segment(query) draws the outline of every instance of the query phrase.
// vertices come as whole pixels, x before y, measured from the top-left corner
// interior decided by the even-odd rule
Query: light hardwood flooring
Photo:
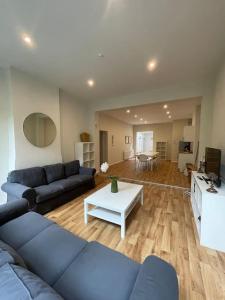
[[[83,206],[83,201],[93,190],[47,214],[47,217],[55,221],[59,224],[73,233],[89,241],[96,240],[101,243],[126,255],[138,262],[142,262],[149,255],[154,254],[164,259],[172,264],[175,268],[178,274],[180,299],[199,299],[216,300],[225,299],[225,254],[200,246],[194,222],[189,200],[184,194],[184,190],[159,186],[154,184],[144,184],[144,206],[138,205],[130,215],[127,220],[127,228],[125,240],[121,240],[119,227],[110,223],[90,217],[90,221],[88,225],[84,225]],[[97,185],[95,190],[104,186],[108,181],[105,177],[97,176]]]
[[[158,168],[156,168],[152,171],[148,169],[144,168],[139,168],[135,169],[135,160],[129,160],[110,166],[108,173],[114,175],[125,178],[129,178],[137,180],[149,181],[154,182],[176,186],[184,187],[186,188],[191,187],[187,177],[180,172],[177,167],[177,163],[171,162],[169,160],[165,161],[161,161]]]

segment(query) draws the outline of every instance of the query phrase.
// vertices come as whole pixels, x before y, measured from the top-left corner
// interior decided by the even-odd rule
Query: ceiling
[[[195,110],[196,106],[201,104],[201,98],[197,98],[184,99],[160,103],[144,105],[111,110],[100,112],[109,116],[131,125],[155,124],[162,123],[166,123],[181,119],[187,119],[192,118],[193,114]],[[170,111],[171,119],[168,118],[167,111]],[[169,107],[166,109],[162,108],[165,104]],[[126,113],[128,109],[131,113]],[[137,114],[137,118],[133,117]],[[139,120],[142,118],[144,120]]]
[[[17,0],[0,0],[0,67],[13,66],[37,76],[71,93],[84,100],[91,101],[104,99],[185,82],[208,79],[214,76],[225,54],[225,0],[190,0],[186,1],[174,0],[74,0]],[[33,38],[35,47],[31,49],[24,44],[21,39],[21,33],[28,33]],[[148,61],[153,59],[157,60],[157,68],[150,73],[146,67]],[[88,87],[86,83],[88,79],[95,79],[95,87]],[[104,58],[97,57],[99,52],[104,53]]]

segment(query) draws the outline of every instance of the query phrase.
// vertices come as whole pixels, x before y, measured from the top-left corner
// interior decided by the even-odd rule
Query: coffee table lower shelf
[[[88,211],[88,215],[99,218],[118,225],[121,225],[121,214],[116,212],[112,211],[99,207],[95,207],[95,208]]]

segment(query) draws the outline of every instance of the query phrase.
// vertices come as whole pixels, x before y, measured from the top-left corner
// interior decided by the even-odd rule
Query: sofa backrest
[[[48,184],[55,181],[65,178],[65,176],[64,165],[61,163],[56,164],[48,165],[44,166],[44,168],[46,175],[46,179]]]
[[[70,162],[64,163],[65,172],[65,176],[68,177],[74,175],[79,174],[80,164],[79,160],[75,160]]]
[[[14,183],[18,183],[32,188],[35,187],[43,185],[47,184],[46,183],[46,178],[44,169],[41,167],[34,167],[30,168],[11,171],[8,176],[8,182]]]

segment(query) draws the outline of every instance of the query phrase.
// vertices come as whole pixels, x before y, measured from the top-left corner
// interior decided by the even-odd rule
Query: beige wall
[[[184,120],[175,120],[173,121],[172,132],[172,151],[171,160],[174,161],[178,161],[179,146],[179,142],[184,139],[183,138],[184,126],[188,125],[188,120],[186,119]]]
[[[98,136],[100,130],[107,131],[108,131],[108,163],[111,164],[116,163],[123,160],[123,152],[126,151],[133,149],[133,145],[131,144],[125,144],[125,136],[131,136],[133,139],[133,127],[114,118],[108,116],[102,113],[99,113],[98,122]],[[99,161],[99,151],[97,147],[96,148],[96,152],[98,163]],[[112,136],[114,136],[114,147],[112,144]]]
[[[60,102],[60,114],[61,136],[61,142],[62,158],[64,162],[66,162],[74,159],[74,147],[75,143],[80,141],[80,133],[87,131],[87,119],[86,112],[87,110],[85,104],[84,104],[62,90],[60,90],[59,98]]]
[[[224,63],[217,79],[214,98],[213,107],[213,117],[212,138],[212,146],[216,148],[222,149],[222,153],[223,175],[225,175],[224,169],[225,163],[225,136],[224,132],[225,128],[225,63]]]
[[[172,123],[163,123],[159,124],[151,124],[141,125],[137,125],[133,127],[134,133],[134,148],[136,145],[136,133],[138,132],[149,131],[153,131],[153,146],[154,152],[156,149],[156,142],[159,141],[167,141],[168,143],[168,159],[171,159],[171,149],[172,129]]]

